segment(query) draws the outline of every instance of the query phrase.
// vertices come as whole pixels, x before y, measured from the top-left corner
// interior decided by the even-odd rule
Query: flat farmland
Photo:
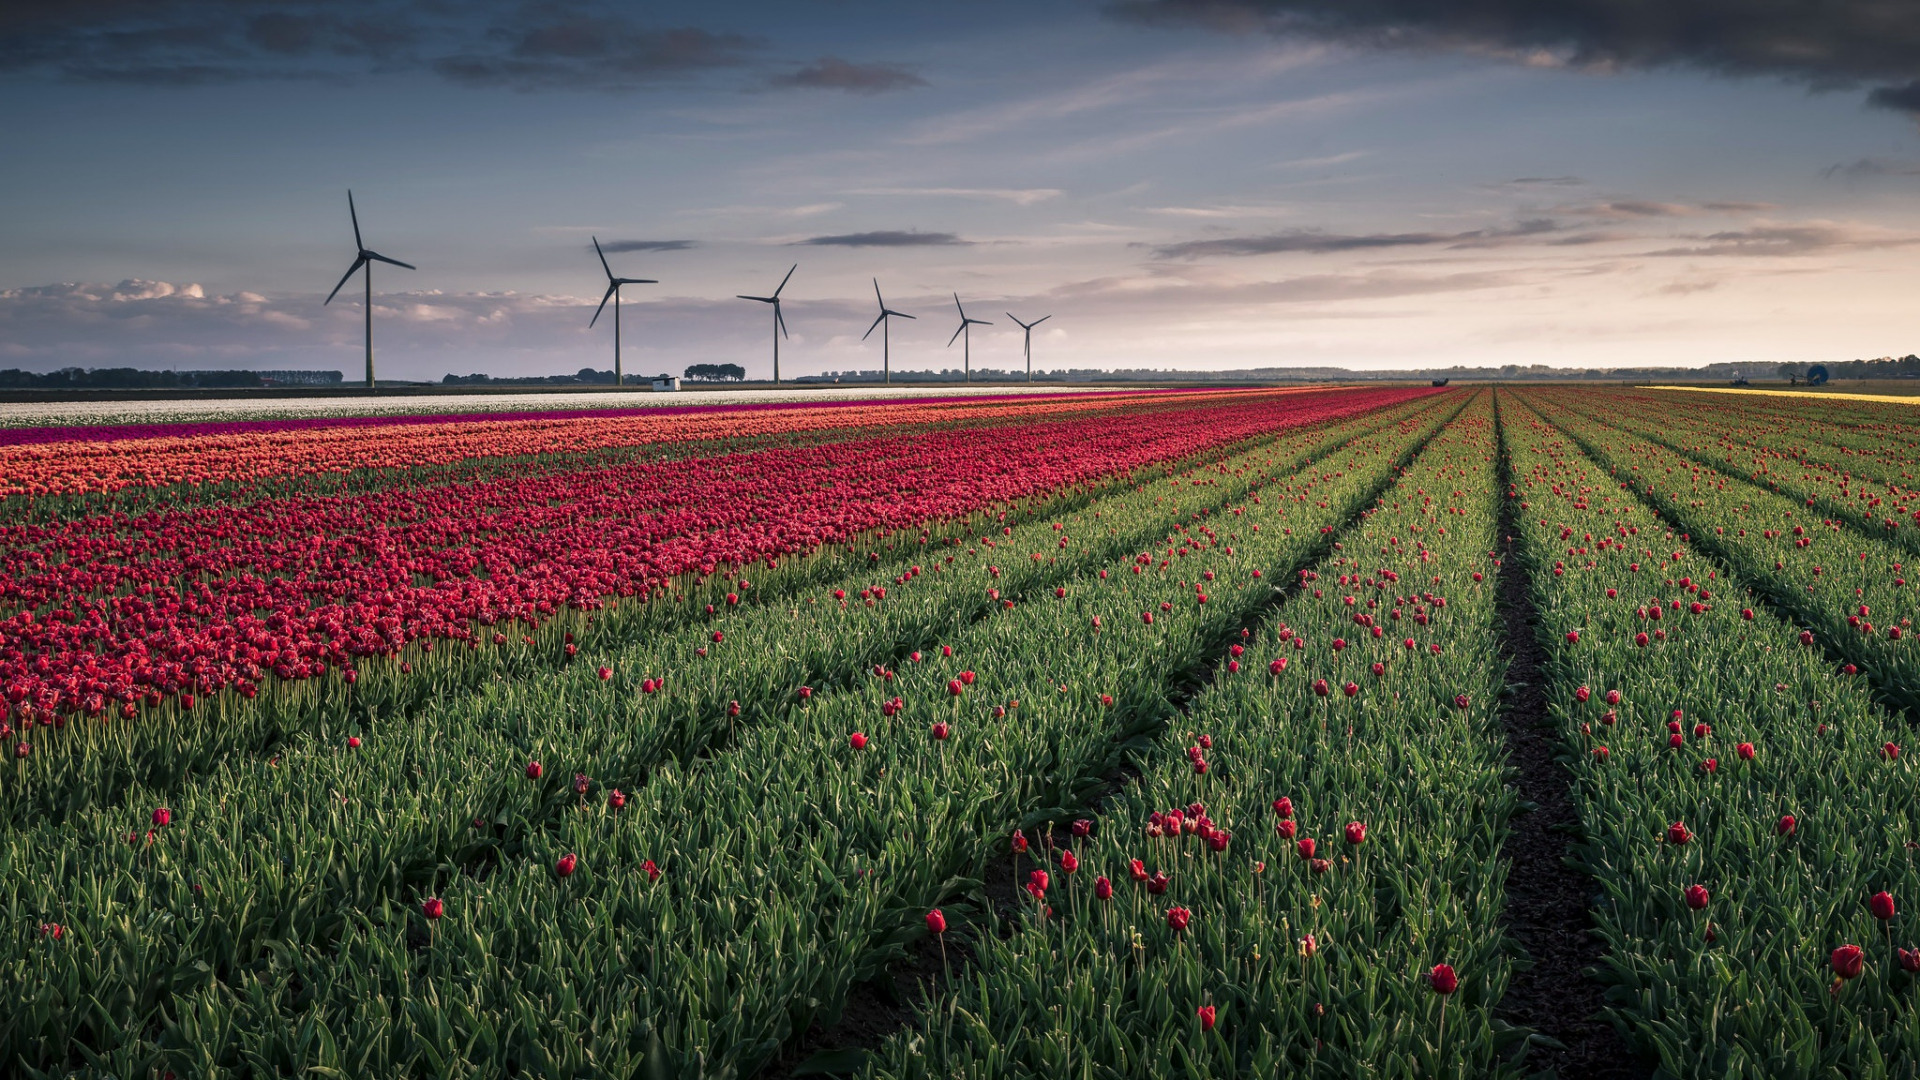
[[[1920,696],[1913,622],[1920,555],[1920,415],[1903,403],[1634,389],[1455,386],[899,396],[514,411],[514,400],[436,412],[23,414],[0,432],[0,1001],[0,1073],[36,1077],[950,1077],[1373,1076],[1910,1077],[1920,1071],[1919,825],[1910,722]]]

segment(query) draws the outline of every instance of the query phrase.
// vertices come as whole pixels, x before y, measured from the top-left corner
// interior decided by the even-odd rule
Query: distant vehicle
[[[1736,387],[1743,387],[1751,385],[1749,381],[1745,376],[1734,379],[1731,384]]]
[[[1451,379],[1433,379],[1431,385],[1435,387],[1444,387],[1448,385]]]
[[[1829,379],[1828,369],[1823,365],[1816,364],[1810,367],[1806,376],[1807,386],[1821,386],[1826,385]]]

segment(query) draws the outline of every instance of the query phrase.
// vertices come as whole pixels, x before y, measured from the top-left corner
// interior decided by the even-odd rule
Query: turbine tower
[[[603,311],[609,297],[613,300],[616,311],[614,322],[614,371],[617,386],[624,386],[621,350],[620,286],[627,284],[644,284],[659,283],[653,279],[636,279],[620,278],[613,275],[602,250],[595,237],[593,243],[608,280],[608,287],[590,323],[590,330]]]
[[[1026,381],[1030,383],[1032,378],[1031,359],[1031,333],[1033,328],[1051,318],[1050,314],[1035,320],[1031,323],[1023,322],[1008,311],[1007,317],[1022,328],[1025,336],[1024,345],[1024,351],[1026,363]]]
[[[883,381],[890,385],[890,368],[889,341],[890,317],[916,318],[910,315],[889,309],[885,304],[876,278],[874,282],[879,309],[879,315],[861,340],[865,341],[875,327],[883,328]]]
[[[775,327],[773,343],[773,380],[775,385],[779,385],[779,342],[781,337],[788,335],[782,316],[780,294],[796,269],[796,262],[771,296],[756,296],[737,294],[737,298],[747,299],[770,304],[773,310]]]
[[[367,248],[362,240],[352,196],[349,189],[349,205],[357,249],[356,259],[323,304],[327,305],[353,275],[365,268],[365,359],[366,381],[370,390],[375,388],[375,377],[371,328],[371,263],[377,261],[412,270],[418,268],[413,265],[383,256]]]
[[[956,340],[964,336],[966,340],[963,345],[964,381],[970,383],[970,325],[992,325],[990,322],[968,318],[956,292],[954,298],[961,321],[953,336],[949,341],[948,348]]]

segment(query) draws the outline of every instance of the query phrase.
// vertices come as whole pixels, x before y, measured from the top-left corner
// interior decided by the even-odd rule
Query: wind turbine
[[[349,206],[356,242],[357,252],[355,261],[322,305],[327,305],[354,274],[365,268],[365,340],[366,382],[370,390],[375,387],[375,379],[371,330],[371,263],[377,261],[412,270],[418,268],[413,265],[383,256],[367,248],[362,240],[352,196],[349,189]]]
[[[1027,382],[1031,383],[1031,331],[1035,327],[1051,318],[1050,314],[1035,320],[1031,323],[1024,323],[1008,311],[1007,317],[1022,328],[1025,336],[1024,347],[1026,366]]]
[[[796,262],[771,296],[753,296],[737,293],[737,298],[753,300],[772,305],[775,325],[773,360],[774,384],[779,385],[779,341],[782,336],[786,336],[787,332],[781,312],[780,294],[798,266]]]
[[[954,300],[961,319],[960,324],[947,346],[950,347],[954,340],[967,337],[963,346],[964,370],[964,381],[970,382],[970,333],[969,329],[971,325],[992,325],[990,322],[968,318],[955,292]]]
[[[863,337],[863,341],[870,336],[872,329],[878,327],[883,329],[883,382],[890,384],[889,330],[890,326],[890,317],[901,317],[911,319],[916,317],[886,308],[876,278],[874,282],[879,309],[879,315]]]
[[[620,286],[627,284],[642,284],[659,283],[653,279],[630,279],[614,277],[595,236],[593,243],[607,276],[608,287],[590,323],[590,330],[603,311],[610,296],[613,300],[616,311],[615,317],[614,370],[617,386],[624,386],[620,338]]]

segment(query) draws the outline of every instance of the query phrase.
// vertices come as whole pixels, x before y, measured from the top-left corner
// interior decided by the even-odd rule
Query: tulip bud
[[[627,796],[617,788],[610,791],[608,798],[608,804],[611,809],[618,809],[624,807],[627,801]]]
[[[1898,949],[1898,961],[1902,969],[1910,974],[1920,974],[1920,949],[1909,950],[1905,949]]]
[[[1830,959],[1833,970],[1841,980],[1849,980],[1857,977],[1862,973],[1864,964],[1864,953],[1857,945],[1847,944],[1833,950]]]
[[[1616,706],[1620,703],[1622,695],[1617,689],[1609,689],[1604,696],[1605,703],[1610,706]]]
[[[849,742],[854,750],[864,750],[868,743],[868,738],[862,733],[856,731],[850,735]]]
[[[350,749],[358,749],[362,744],[362,740],[357,736],[350,736],[346,743]]]
[[[1750,761],[1754,760],[1756,752],[1753,744],[1749,742],[1741,742],[1736,747],[1736,753],[1743,760]]]
[[[950,727],[948,723],[943,720],[932,725],[931,733],[934,739],[938,741],[946,741],[950,735]]]
[[[1777,833],[1782,836],[1793,835],[1797,830],[1797,822],[1793,815],[1783,815],[1778,821],[1776,829]]]
[[[1884,757],[1888,760],[1897,760],[1900,753],[1900,747],[1893,742],[1888,742],[1883,745],[1882,752]]]
[[[1675,845],[1683,845],[1688,843],[1693,839],[1693,835],[1682,822],[1674,822],[1669,826],[1666,835],[1668,842]]]
[[[1298,840],[1296,846],[1298,856],[1303,859],[1311,859],[1314,855],[1316,848],[1315,840],[1309,837]]]
[[[1167,923],[1170,929],[1177,934],[1186,930],[1190,924],[1192,914],[1187,909],[1175,906],[1169,909],[1166,915]]]
[[[1212,1031],[1216,1023],[1216,1007],[1212,1005],[1205,1005],[1198,1008],[1197,1013],[1201,1027],[1203,1031]]]
[[[1327,680],[1323,679],[1319,679],[1314,682],[1312,688],[1317,697],[1326,697],[1330,692],[1330,688]]]
[[[1458,988],[1457,974],[1450,964],[1441,963],[1434,966],[1428,976],[1429,985],[1435,993],[1444,996],[1451,996]]]
[[[1085,838],[1090,836],[1094,823],[1089,819],[1079,819],[1071,824],[1071,834],[1077,838]]]
[[[525,769],[525,774],[528,779],[537,780],[543,775],[543,766],[538,760],[529,762]]]
[[[937,935],[943,935],[947,930],[947,922],[942,910],[937,908],[928,912],[925,917],[927,927],[930,933]]]
[[[1013,833],[1011,842],[1013,852],[1017,854],[1026,852],[1029,846],[1027,838],[1025,838],[1021,830],[1017,829]]]
[[[442,899],[435,897],[429,897],[422,902],[422,913],[428,920],[440,920],[444,914],[444,905]]]
[[[1708,906],[1710,899],[1709,891],[1701,885],[1695,884],[1687,887],[1684,891],[1684,898],[1688,907],[1693,910],[1701,910]]]
[[[570,853],[560,857],[555,866],[555,873],[562,878],[570,877],[576,871],[578,859],[576,855]]]
[[[171,813],[168,807],[159,807],[152,811],[151,818],[152,824],[157,827],[167,827],[171,821]]]
[[[584,796],[588,790],[590,785],[590,779],[584,774],[576,774],[573,783],[573,787],[577,794]]]
[[[1884,890],[1873,895],[1869,900],[1869,908],[1875,918],[1884,921],[1891,919],[1896,913],[1896,907],[1893,897]]]
[[[598,678],[603,681],[610,680],[614,671],[610,667],[602,666],[597,669]]]
[[[1355,821],[1347,824],[1345,828],[1346,839],[1350,845],[1358,846],[1364,844],[1367,839],[1367,825],[1361,822]]]

